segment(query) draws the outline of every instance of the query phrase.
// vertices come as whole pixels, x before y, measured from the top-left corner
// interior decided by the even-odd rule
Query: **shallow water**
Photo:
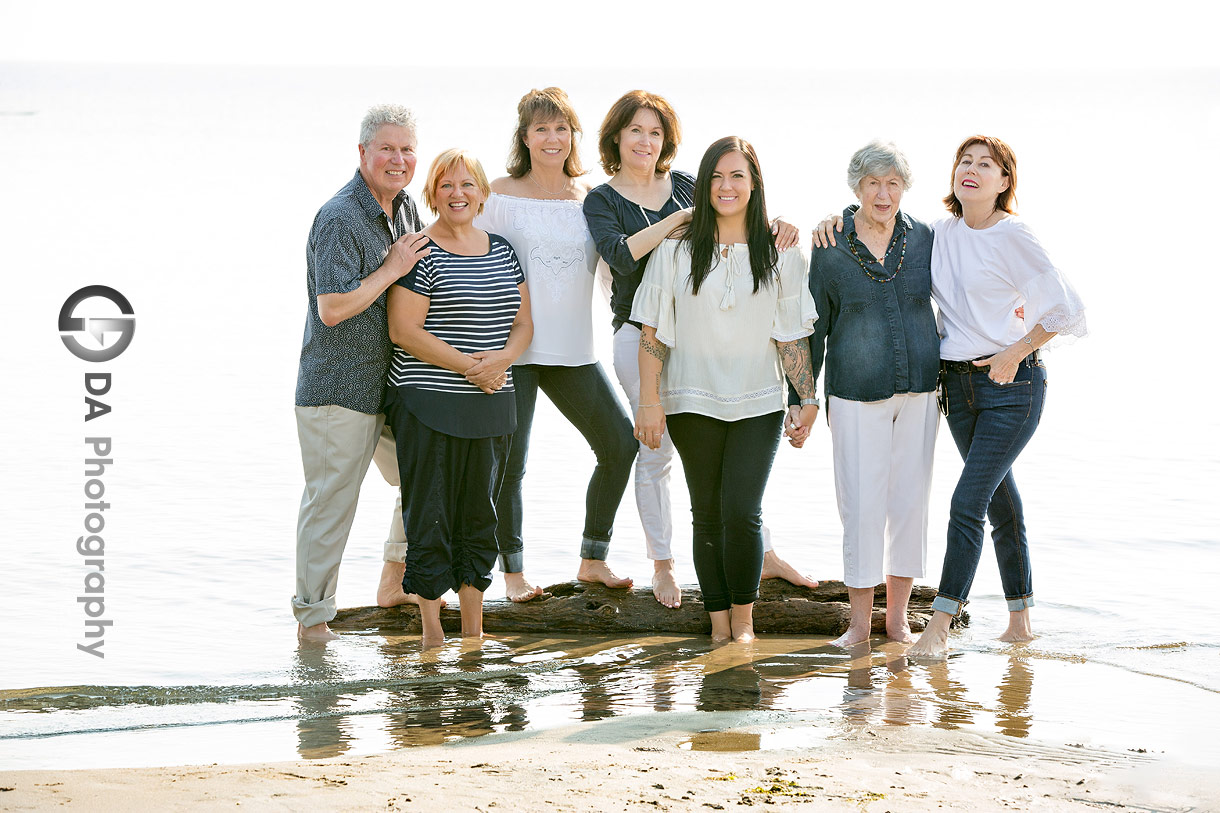
[[[1029,645],[957,655],[936,663],[909,663],[893,643],[849,655],[819,639],[768,636],[753,645],[712,648],[704,637],[654,636],[627,641],[588,637],[506,637],[477,644],[455,641],[422,655],[414,638],[348,633],[341,647],[305,643],[296,650],[285,683],[241,686],[71,687],[0,692],[5,716],[0,742],[0,763],[8,768],[97,767],[355,756],[396,748],[443,743],[501,732],[538,730],[615,717],[669,714],[647,720],[654,732],[704,726],[682,746],[704,751],[813,748],[843,730],[880,725],[921,726],[989,732],[1039,742],[1172,757],[1197,764],[1214,764],[1220,747],[1199,722],[1220,713],[1218,693],[1080,659],[1061,659]],[[715,713],[692,718],[691,713],[748,712],[726,731]],[[1165,708],[1181,710],[1167,719]]]
[[[1210,143],[1220,136],[1220,78],[1214,72],[1157,78],[1012,77],[968,113],[945,111],[930,81],[911,76],[902,98],[843,120],[814,109],[791,112],[798,126],[775,128],[773,110],[793,107],[763,83],[716,91],[741,93],[732,126],[753,139],[766,167],[771,208],[805,227],[849,201],[840,176],[849,152],[880,132],[900,141],[917,172],[903,209],[935,217],[939,173],[960,134],[983,127],[1008,136],[1022,156],[1022,210],[1089,304],[1092,337],[1050,354],[1050,396],[1042,427],[1016,468],[1033,542],[1038,641],[1018,651],[994,642],[1005,616],[994,564],[985,556],[972,592],[972,627],[954,637],[955,656],[943,667],[889,668],[884,648],[856,666],[818,639],[763,641],[738,665],[700,640],[502,639],[478,655],[455,644],[435,659],[422,657],[414,640],[359,632],[318,651],[297,648],[291,615],[293,532],[302,478],[291,408],[301,324],[304,238],[315,210],[353,171],[354,124],[369,103],[403,96],[402,80],[354,71],[109,68],[2,65],[0,88],[0,115],[0,220],[9,228],[3,255],[11,307],[2,352],[9,395],[0,429],[0,543],[6,564],[7,654],[0,663],[0,767],[231,761],[373,752],[420,742],[602,717],[735,708],[829,725],[880,724],[977,726],[1021,737],[1215,755],[1198,722],[1215,718],[1220,639],[1212,595],[1220,578],[1214,486],[1220,479],[1220,429],[1194,349],[1208,347],[1220,268],[1205,258],[1188,291],[1163,281],[1164,247],[1115,227],[1115,221],[1177,196],[1156,157],[1186,136]],[[574,430],[542,402],[526,482],[527,575],[545,585],[575,576],[584,480],[593,459]],[[780,553],[817,578],[841,577],[838,525],[826,428],[820,423],[806,450],[780,449],[764,510]],[[422,116],[421,164],[450,144],[468,144],[495,175],[517,96],[538,79],[525,71],[474,77],[459,94],[425,73],[407,90]],[[54,319],[69,292],[102,281],[132,299],[140,328],[130,350],[112,364],[111,415],[83,423],[82,364],[61,346]],[[114,439],[107,487],[105,660],[82,653],[84,563],[74,547],[82,524],[82,437],[96,432]],[[559,76],[594,131],[597,115],[628,85],[662,88],[682,111],[687,135],[677,166],[695,167],[703,144],[723,134],[726,113],[696,74]],[[371,604],[393,495],[373,474],[366,482],[337,596],[342,607]],[[958,458],[942,431],[933,488],[927,583],[936,584]],[[644,584],[650,571],[629,490],[617,522],[610,564]],[[1064,142],[1093,142],[1090,165],[1123,168],[1100,205],[1061,180],[1080,171],[1079,158]],[[674,468],[676,547],[682,581],[694,581],[683,479]],[[85,176],[60,146],[83,130],[91,159]],[[63,189],[78,190],[85,217],[59,219]],[[1102,144],[1088,138],[1098,126],[1125,136]],[[600,357],[609,359],[609,329],[598,332]],[[287,152],[294,167],[266,183]]]

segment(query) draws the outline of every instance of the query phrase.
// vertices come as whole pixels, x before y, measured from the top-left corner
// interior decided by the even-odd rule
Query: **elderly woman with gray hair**
[[[843,238],[835,247],[813,248],[808,283],[820,317],[809,339],[815,379],[825,362],[826,415],[831,429],[837,499],[843,527],[844,578],[852,613],[847,631],[832,643],[846,647],[869,640],[874,588],[884,580],[887,588],[886,633],[893,641],[912,641],[905,613],[914,578],[924,576],[932,463],[938,424],[936,397],[940,342],[930,301],[933,234],[929,226],[901,212],[899,205],[912,180],[908,162],[894,144],[873,141],[856,152],[849,163],[847,181],[860,203],[843,210]],[[790,408],[786,431],[795,447],[803,444],[811,427],[800,424],[798,403]]]

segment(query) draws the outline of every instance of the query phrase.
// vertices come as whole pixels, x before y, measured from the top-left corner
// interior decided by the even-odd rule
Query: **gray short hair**
[[[365,115],[361,123],[360,132],[360,144],[366,147],[370,144],[378,128],[384,125],[394,125],[406,128],[414,135],[416,134],[416,120],[413,111],[405,106],[394,104],[380,104],[370,108]]]
[[[894,143],[873,140],[856,152],[850,160],[847,175],[847,183],[854,193],[858,193],[860,184],[867,176],[882,177],[892,171],[903,180],[904,190],[911,188],[912,176],[907,159]]]

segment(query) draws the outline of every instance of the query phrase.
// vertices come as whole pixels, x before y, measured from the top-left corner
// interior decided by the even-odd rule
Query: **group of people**
[[[924,575],[932,460],[941,404],[965,463],[951,509],[948,549],[934,616],[912,653],[943,653],[950,623],[966,601],[990,517],[1011,618],[1006,640],[1028,640],[1032,588],[1025,530],[1011,466],[1039,423],[1046,372],[1036,350],[1058,332],[1084,335],[1083,305],[1015,211],[1016,161],[1000,139],[972,136],[959,147],[945,219],[929,227],[898,209],[912,174],[896,146],[875,141],[853,155],[847,177],[859,203],[820,224],[810,260],[797,246],[796,229],[767,217],[763,177],[754,147],[739,137],[721,138],[707,149],[694,176],[670,168],[682,138],[678,116],[662,96],[635,90],[616,100],[601,125],[597,149],[609,182],[590,189],[579,156],[580,121],[564,91],[548,87],[521,98],[505,176],[489,183],[480,161],[461,149],[446,150],[431,163],[422,196],[437,220],[425,229],[406,187],[415,171],[416,127],[409,110],[391,104],[370,109],[361,126],[359,170],[316,216],[307,248],[308,312],[295,407],[306,481],[298,522],[296,616],[303,639],[329,639],[338,569],[365,471],[372,460],[400,493],[386,546],[378,604],[419,603],[425,647],[443,642],[439,617],[443,593],[457,592],[464,636],[481,636],[482,598],[497,558],[510,600],[530,601],[543,592],[524,577],[522,487],[539,389],[582,434],[597,458],[588,486],[577,579],[630,588],[606,563],[614,518],[635,465],[635,496],[653,569],[653,594],[667,608],[681,604],[671,542],[669,475],[674,450],[681,457],[692,504],[694,565],[715,641],[753,639],[752,609],[763,577],[816,586],[775,554],[761,516],[762,497],[781,436],[802,447],[822,405],[815,386],[823,366],[852,623],[836,643],[846,647],[869,638],[874,586],[887,584],[887,635],[910,642],[905,608],[914,579]],[[629,418],[593,350],[592,296],[599,257],[610,268],[615,373],[635,417]]]

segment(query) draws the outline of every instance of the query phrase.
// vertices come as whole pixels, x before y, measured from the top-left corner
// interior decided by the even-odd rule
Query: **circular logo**
[[[78,290],[67,298],[60,312],[58,325],[63,343],[72,354],[83,360],[91,362],[103,362],[112,360],[125,351],[133,338],[135,327],[134,312],[128,300],[115,289],[101,285],[91,285]],[[118,307],[123,317],[82,318],[73,316],[74,309],[83,301],[95,297],[103,297]],[[99,345],[104,344],[104,333],[120,333],[118,340],[109,346],[96,349],[83,346],[74,333],[90,333]]]

